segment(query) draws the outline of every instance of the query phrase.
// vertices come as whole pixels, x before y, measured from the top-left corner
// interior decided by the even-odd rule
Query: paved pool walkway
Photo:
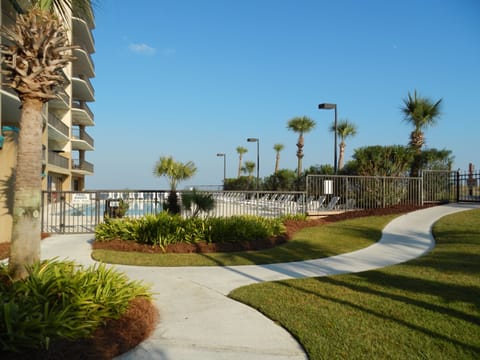
[[[255,283],[295,278],[327,276],[336,274],[361,272],[401,263],[418,257],[429,251],[435,244],[430,230],[434,222],[443,216],[457,212],[480,207],[472,204],[449,204],[416,211],[399,217],[387,225],[379,242],[361,250],[328,258],[299,262],[252,266],[210,267],[160,267],[114,266],[132,279],[142,280],[152,285],[152,290],[157,293],[155,301],[160,313],[160,322],[152,336],[133,350],[116,358],[121,360],[140,359],[178,360],[301,360],[308,359],[302,348],[288,332],[258,312],[249,307],[230,299],[226,295],[235,288]],[[86,265],[95,263],[90,257],[90,245],[93,235],[58,235],[42,241],[42,258],[67,258]]]

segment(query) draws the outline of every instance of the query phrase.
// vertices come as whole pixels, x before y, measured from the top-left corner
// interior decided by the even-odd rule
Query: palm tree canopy
[[[237,153],[240,155],[241,155],[248,152],[248,149],[244,147],[240,146],[239,145],[236,149]]]
[[[331,123],[330,130],[331,132],[335,132],[335,127],[337,131],[337,135],[343,140],[348,137],[352,137],[356,135],[357,133],[357,125],[351,122],[347,119],[343,119],[338,122],[336,127],[334,122]]]
[[[188,179],[194,176],[197,170],[195,164],[191,161],[184,163],[175,161],[171,156],[161,157],[156,163],[154,167],[153,174],[159,177],[166,176],[169,182],[172,191],[175,191],[177,187],[179,181]]]
[[[316,122],[312,119],[306,116],[301,116],[303,117],[295,117],[289,120],[287,124],[287,128],[292,131],[301,134],[307,133],[316,127]]]
[[[46,11],[52,11],[60,15],[64,19],[68,19],[68,15],[72,10],[76,17],[77,16],[83,19],[88,19],[93,20],[92,6],[96,4],[97,0],[10,0],[14,7],[20,14],[30,10],[35,7],[39,8]]]
[[[404,116],[405,121],[413,124],[416,132],[418,132],[427,127],[435,124],[437,119],[441,114],[441,105],[442,99],[435,102],[425,97],[417,95],[417,91],[415,89],[413,96],[409,93],[407,98],[403,100],[404,105],[401,109]]]
[[[276,143],[278,144],[274,144],[273,148],[277,153],[281,152],[284,148],[284,145],[280,143]]]

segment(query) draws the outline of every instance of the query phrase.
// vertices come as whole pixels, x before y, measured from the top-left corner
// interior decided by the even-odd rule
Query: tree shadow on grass
[[[390,321],[414,331],[421,333],[431,338],[451,343],[461,347],[466,350],[477,354],[480,353],[480,347],[462,341],[423,326],[417,324],[407,319],[393,316],[382,312],[373,308],[369,308],[364,304],[358,303],[353,300],[348,299],[344,292],[340,292],[340,296],[336,297],[332,294],[323,293],[319,291],[314,291],[298,286],[296,282],[292,281],[283,281],[276,284],[290,288],[302,293],[312,295],[324,301],[335,303],[383,320]],[[476,325],[480,324],[480,319],[461,312],[421,301],[413,300],[410,298],[381,291],[375,290],[369,287],[357,285],[337,277],[322,277],[316,278],[319,282],[340,287],[344,287],[376,296],[382,297],[416,306],[420,306],[426,309],[437,312],[441,312],[447,316],[453,316],[461,320],[470,322]],[[376,272],[369,271],[364,273],[362,277],[371,278],[375,281]],[[468,291],[468,289],[463,289],[463,291]]]

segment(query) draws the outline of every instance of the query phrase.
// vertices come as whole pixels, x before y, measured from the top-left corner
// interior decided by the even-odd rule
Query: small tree
[[[256,166],[255,162],[251,161],[245,161],[245,166],[243,167],[243,171],[248,174],[249,179],[251,180],[253,176],[253,172],[254,172]]]
[[[277,173],[279,169],[280,153],[284,148],[284,145],[280,143],[276,143],[278,144],[274,144],[273,149],[275,150],[276,154],[276,158],[274,171],[275,175]]]
[[[173,214],[180,214],[180,207],[178,203],[178,198],[176,192],[178,183],[183,180],[189,179],[195,175],[197,169],[192,161],[185,163],[175,161],[171,156],[166,157],[160,157],[159,161],[155,164],[153,172],[155,176],[161,177],[166,176],[170,185],[170,190],[165,208],[167,210]]]
[[[244,154],[248,152],[248,149],[244,147],[240,146],[239,145],[236,149],[237,153],[239,154],[239,158],[238,173],[237,177],[240,178],[242,170],[243,153]]]
[[[316,125],[315,121],[306,116],[301,117],[295,117],[289,120],[287,124],[287,128],[292,131],[299,134],[297,144],[297,149],[298,147],[297,154],[298,161],[297,172],[298,178],[300,178],[302,173],[302,159],[304,155],[303,153],[304,141],[304,134],[314,129]]]
[[[197,217],[200,212],[208,212],[214,209],[215,205],[215,201],[212,194],[198,193],[195,188],[190,192],[184,192],[182,195],[182,205],[186,210],[191,212],[191,217]]]
[[[330,131],[334,133],[336,128],[337,135],[340,137],[339,151],[338,168],[340,171],[343,167],[344,163],[345,150],[346,146],[345,139],[348,137],[354,137],[357,133],[357,126],[353,123],[352,123],[347,119],[343,119],[338,122],[337,126],[335,126],[335,122],[331,124]]]
[[[412,124],[414,128],[410,136],[409,146],[414,150],[415,157],[411,167],[410,176],[419,176],[422,165],[421,149],[425,143],[424,131],[427,127],[435,125],[437,120],[441,114],[441,105],[442,99],[435,102],[427,98],[418,95],[415,89],[413,96],[409,93],[407,98],[403,100],[403,106],[401,110],[404,116],[404,120]]]

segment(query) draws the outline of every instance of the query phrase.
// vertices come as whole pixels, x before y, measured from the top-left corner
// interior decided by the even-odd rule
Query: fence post
[[[457,171],[456,174],[456,202],[458,203],[460,199],[460,171]]]

